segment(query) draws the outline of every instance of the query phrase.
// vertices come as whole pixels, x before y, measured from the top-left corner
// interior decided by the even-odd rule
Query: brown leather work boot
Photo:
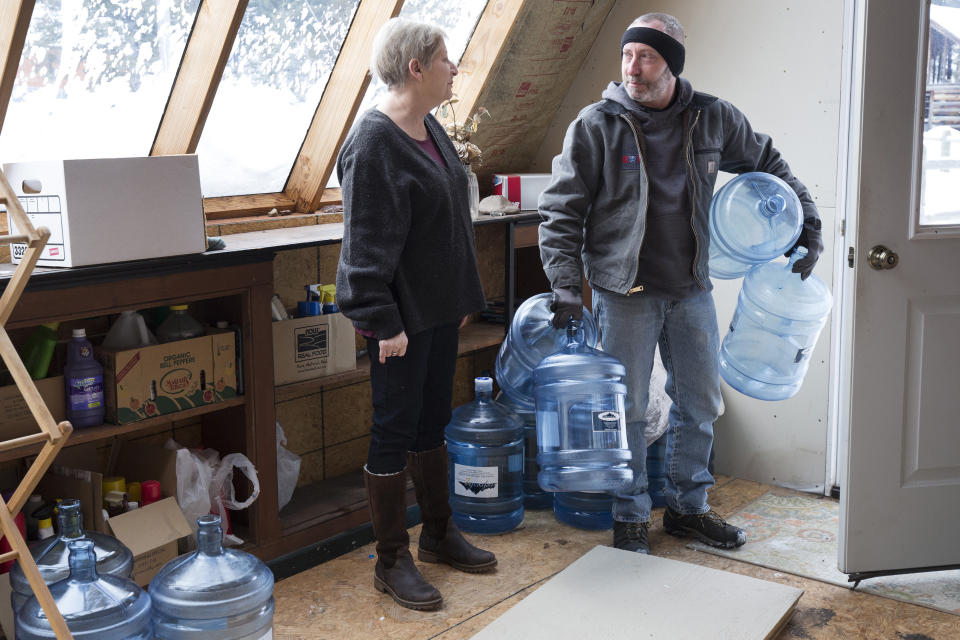
[[[424,562],[445,563],[457,569],[472,573],[479,573],[493,570],[497,564],[496,556],[491,552],[479,549],[466,540],[451,520],[452,511],[449,504],[448,456],[446,445],[423,452],[408,452],[408,467],[414,482],[417,500],[421,510],[423,524],[418,545],[418,559]]]
[[[409,549],[409,538],[406,528],[406,475],[403,471],[393,474],[378,475],[370,473],[364,466],[364,478],[367,491],[374,534],[377,540],[376,550],[378,556],[375,571],[374,585],[377,590],[388,594],[401,606],[416,610],[436,610],[442,605],[442,597],[438,590],[425,580],[415,565]]]

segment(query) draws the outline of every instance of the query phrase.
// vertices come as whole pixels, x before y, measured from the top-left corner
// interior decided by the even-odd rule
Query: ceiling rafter
[[[527,0],[490,0],[486,6],[458,66],[458,75],[455,79],[454,92],[458,99],[457,108],[463,117],[474,112],[479,103],[479,99],[491,72],[499,68],[510,35],[519,22],[518,17]],[[445,121],[452,120],[452,115],[441,119]]]
[[[1,0],[0,5],[0,74],[0,127],[2,127],[15,81],[30,21],[35,4],[35,0]]]

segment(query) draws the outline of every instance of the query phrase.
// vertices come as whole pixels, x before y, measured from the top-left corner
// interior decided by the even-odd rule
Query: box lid
[[[170,497],[138,509],[111,518],[106,522],[115,536],[129,548],[135,557],[192,533],[191,529],[176,500]]]

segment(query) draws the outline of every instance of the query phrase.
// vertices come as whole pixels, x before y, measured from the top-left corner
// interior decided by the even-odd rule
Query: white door
[[[855,50],[852,132],[854,162],[850,186],[855,208],[855,232],[845,238],[844,254],[852,247],[855,269],[846,271],[853,307],[847,452],[842,476],[839,569],[849,574],[960,566],[960,190],[960,141],[949,145],[956,129],[944,127],[924,132],[928,12],[936,16],[938,77],[960,83],[941,45],[960,35],[960,9],[954,0],[934,0],[932,13],[926,0],[865,0],[857,3],[858,35]],[[887,247],[900,258],[894,267],[877,270],[868,265],[868,252],[875,246]],[[879,256],[890,267],[890,253]]]

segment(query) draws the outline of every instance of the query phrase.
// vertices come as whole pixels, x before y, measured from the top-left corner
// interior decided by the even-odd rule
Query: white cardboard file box
[[[283,384],[305,380],[356,368],[356,350],[352,323],[341,313],[323,314],[273,322],[274,368],[274,384]]]
[[[493,175],[494,185],[493,195],[501,195],[518,206],[522,210],[537,210],[539,197],[542,191],[550,184],[551,173],[536,173],[534,174],[497,174]]]
[[[53,267],[70,267],[200,253],[207,249],[197,155],[174,155],[147,157],[40,161],[4,164],[4,172],[34,226],[46,226],[51,235],[37,265]],[[12,263],[19,263],[27,246],[23,244],[11,244]],[[11,233],[17,233],[15,225],[11,224]]]

